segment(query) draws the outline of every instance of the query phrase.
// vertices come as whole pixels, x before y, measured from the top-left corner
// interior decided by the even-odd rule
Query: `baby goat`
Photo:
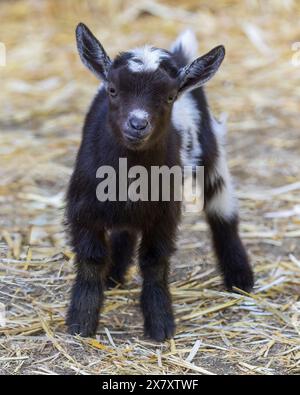
[[[253,285],[253,274],[244,248],[238,233],[238,216],[236,202],[223,148],[221,125],[211,116],[202,86],[215,74],[222,62],[225,54],[224,46],[218,46],[203,56],[195,59],[196,39],[190,31],[180,36],[169,51],[148,46],[121,53],[112,61],[100,43],[85,25],[79,24],[76,30],[78,50],[82,61],[103,83],[95,97],[86,117],[81,144],[67,194],[66,219],[72,244],[76,257],[77,276],[72,289],[71,304],[68,312],[67,323],[70,333],[91,336],[96,332],[105,287],[123,282],[127,270],[133,258],[139,235],[139,263],[143,279],[141,302],[144,319],[145,334],[158,341],[173,337],[175,328],[168,279],[170,257],[174,251],[177,227],[180,219],[181,206],[179,201],[99,201],[96,195],[97,184],[96,171],[101,166],[112,166],[118,175],[119,158],[127,158],[128,167],[140,165],[150,170],[151,166],[183,166],[188,164],[205,166],[204,195],[204,207],[220,269],[223,275],[226,288],[231,290],[233,286],[249,291]]]

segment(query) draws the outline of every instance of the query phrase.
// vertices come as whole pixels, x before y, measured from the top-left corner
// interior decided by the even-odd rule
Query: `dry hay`
[[[300,300],[300,231],[299,132],[300,66],[292,65],[292,44],[300,40],[298,29],[300,9],[298,1],[249,1],[220,0],[215,2],[194,0],[160,2],[151,0],[131,1],[20,1],[2,1],[0,7],[0,39],[7,47],[7,66],[1,68],[1,93],[0,120],[1,132],[0,193],[1,215],[0,300],[6,309],[6,324],[0,328],[0,371],[4,374],[100,374],[198,373],[203,374],[296,374],[300,372]],[[78,145],[84,113],[96,87],[95,82],[79,62],[74,43],[74,28],[79,20],[86,22],[97,33],[111,54],[147,41],[164,47],[187,25],[196,31],[203,52],[222,42],[227,47],[227,59],[221,71],[209,86],[209,98],[216,113],[227,112],[229,117],[228,156],[231,168],[237,182],[241,208],[241,230],[255,269],[257,281],[254,294],[234,294],[223,291],[202,217],[187,217],[182,224],[177,253],[173,260],[171,285],[177,321],[177,333],[173,341],[158,345],[143,337],[141,316],[138,306],[140,278],[134,267],[125,288],[109,291],[96,340],[66,335],[64,320],[70,286],[73,277],[72,256],[65,240],[61,222],[64,192]]]

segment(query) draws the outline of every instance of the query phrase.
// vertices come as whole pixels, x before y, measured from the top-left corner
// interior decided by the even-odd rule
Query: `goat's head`
[[[122,144],[131,149],[144,149],[159,141],[170,121],[172,106],[177,97],[185,91],[194,89],[204,84],[215,74],[223,60],[225,53],[224,46],[218,46],[205,55],[198,58],[185,67],[179,68],[173,59],[172,53],[166,50],[148,46],[119,54],[112,62],[101,44],[84,24],[79,24],[76,30],[77,46],[82,61],[98,78],[102,79],[109,98],[109,118],[114,130]]]

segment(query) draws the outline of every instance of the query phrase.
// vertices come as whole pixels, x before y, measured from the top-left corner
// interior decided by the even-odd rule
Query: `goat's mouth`
[[[140,149],[144,147],[147,143],[150,137],[150,133],[134,133],[134,134],[127,131],[124,131],[123,134],[123,140],[125,145],[129,148],[136,149]]]

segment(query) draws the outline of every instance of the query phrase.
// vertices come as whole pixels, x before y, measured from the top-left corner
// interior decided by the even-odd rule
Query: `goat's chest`
[[[135,201],[128,199],[127,201],[119,202],[108,201],[100,204],[102,214],[101,216],[107,226],[113,228],[113,227],[126,228],[133,228],[137,230],[141,230],[152,227],[164,218],[174,217],[175,212],[180,212],[180,202],[176,202],[172,201],[166,202],[140,201],[142,200]]]

